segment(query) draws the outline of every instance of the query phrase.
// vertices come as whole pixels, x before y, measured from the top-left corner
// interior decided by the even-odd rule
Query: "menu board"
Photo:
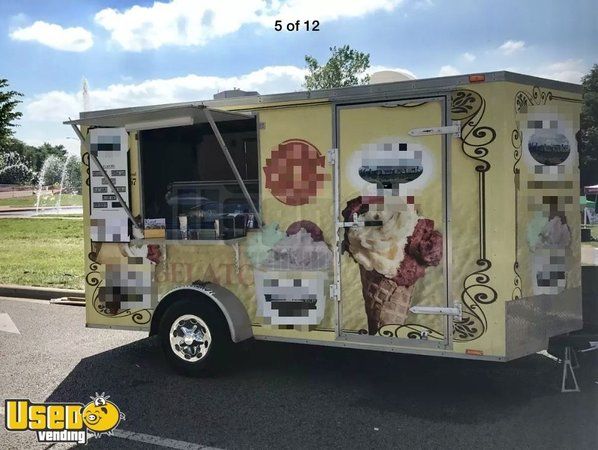
[[[129,242],[128,215],[121,205],[116,195],[110,187],[108,181],[94,161],[90,157],[90,181],[91,199],[90,208],[91,214],[90,233],[92,241],[99,242]],[[98,128],[90,130],[90,148],[91,154],[95,155],[126,204],[129,205],[128,171],[128,135],[125,128]]]

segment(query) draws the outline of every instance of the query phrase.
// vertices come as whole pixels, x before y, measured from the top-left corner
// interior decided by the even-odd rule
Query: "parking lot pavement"
[[[156,448],[160,445],[178,448],[199,448],[205,446],[224,448],[416,447],[421,448],[558,448],[595,449],[598,440],[598,354],[581,354],[582,367],[578,373],[582,393],[560,394],[560,367],[550,360],[536,355],[508,363],[492,363],[274,343],[257,342],[237,352],[229,368],[218,376],[196,379],[176,375],[166,366],[155,339],[149,339],[142,333],[84,328],[84,308],[0,298],[0,313],[7,313],[19,333],[0,331],[0,398],[29,398],[33,400],[84,402],[96,392],[106,392],[127,416],[119,426],[120,436],[91,439],[86,448]],[[31,447],[35,442],[34,434],[0,431],[2,448]]]

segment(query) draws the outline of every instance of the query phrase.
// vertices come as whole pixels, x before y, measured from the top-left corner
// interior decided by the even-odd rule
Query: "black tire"
[[[159,335],[162,349],[166,358],[171,366],[179,373],[190,376],[202,376],[213,372],[222,367],[230,351],[232,344],[228,325],[219,308],[209,300],[200,297],[192,299],[180,299],[173,303],[165,312],[160,322],[159,329]],[[179,320],[183,317],[188,315],[197,316],[207,327],[211,340],[207,349],[198,360],[185,360],[181,355],[185,353],[180,346],[175,350],[176,344],[171,342],[171,330],[176,320],[177,326],[182,323],[187,324],[188,322]],[[176,328],[173,334],[173,340],[180,332]],[[190,348],[194,349],[203,344],[198,344]],[[202,330],[203,326],[199,322],[199,329]],[[198,323],[194,321],[189,323]]]

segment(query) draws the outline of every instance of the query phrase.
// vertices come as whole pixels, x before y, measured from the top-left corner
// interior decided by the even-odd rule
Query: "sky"
[[[1,0],[0,5],[0,78],[8,78],[11,88],[24,94],[16,137],[32,145],[47,142],[64,145],[70,152],[78,153],[79,145],[71,129],[61,123],[69,117],[74,118],[86,107],[90,110],[209,99],[218,91],[236,88],[267,94],[303,90],[306,53],[325,63],[330,53],[328,47],[345,45],[370,54],[371,71],[398,70],[420,79],[441,76],[497,70],[506,70],[576,83],[598,62],[598,3],[594,0],[559,1],[551,0],[244,0],[85,0]],[[276,20],[295,23],[299,18],[302,30],[277,32],[274,27]],[[303,22],[319,20],[319,31],[307,31]],[[88,83],[89,105],[84,105],[82,93],[83,79]]]

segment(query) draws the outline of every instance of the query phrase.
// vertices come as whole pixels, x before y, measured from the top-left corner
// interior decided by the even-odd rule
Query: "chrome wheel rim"
[[[196,362],[204,358],[207,354],[212,342],[210,331],[205,322],[198,316],[191,314],[187,314],[177,318],[173,323],[170,330],[170,343],[172,351],[181,359],[188,362]]]

